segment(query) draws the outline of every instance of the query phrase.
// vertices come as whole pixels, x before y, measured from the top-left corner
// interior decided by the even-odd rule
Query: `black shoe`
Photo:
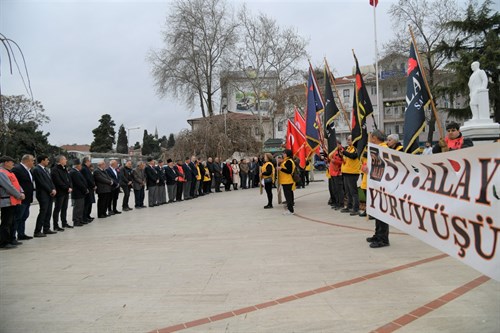
[[[36,238],[40,238],[45,237],[47,236],[43,233],[39,232],[40,233],[34,233],[34,236],[32,237]]]
[[[18,239],[21,240],[29,240],[33,238],[33,237],[25,235],[18,236]]]
[[[359,213],[359,216],[362,217],[366,217],[367,215],[366,211],[363,211]]]
[[[390,245],[389,243],[381,242],[374,242],[370,244],[370,247],[373,248],[378,248],[387,246],[391,246]]]
[[[77,227],[82,227],[84,224],[78,222],[74,222],[74,226]]]
[[[368,218],[369,220],[373,220],[376,218],[372,216],[369,216]]]
[[[46,235],[53,234],[57,234],[57,231],[45,230],[43,233]]]
[[[87,220],[92,221],[96,218],[90,216],[85,219]]]
[[[360,213],[357,211],[353,211],[348,215],[353,216],[358,216]]]
[[[98,218],[106,218],[109,216],[107,215],[98,215]]]
[[[109,216],[117,214],[113,211],[109,211],[107,215]]]
[[[86,221],[83,220],[83,221],[77,223],[83,224],[81,225],[85,225],[91,223]],[[75,225],[75,222],[74,223]]]
[[[74,227],[68,224],[64,224],[63,227],[65,228],[69,228],[70,229]]]
[[[13,245],[9,243],[8,243],[4,245],[1,245],[0,248],[5,250],[12,249],[16,248],[18,246],[14,245]]]
[[[121,214],[122,212],[116,210],[112,212],[115,214]]]
[[[351,210],[347,208],[343,208],[339,211],[342,213],[349,213],[350,211]]]
[[[378,241],[376,237],[374,236],[370,237],[368,237],[367,236],[366,241],[370,243],[375,242],[377,242]]]
[[[274,207],[271,205],[267,205],[263,207],[265,208],[263,209],[270,209]]]
[[[59,231],[64,232],[65,230],[64,229],[59,227],[55,227],[54,230],[55,231]]]
[[[23,243],[16,240],[14,240],[9,244],[17,246],[18,245],[22,245]]]

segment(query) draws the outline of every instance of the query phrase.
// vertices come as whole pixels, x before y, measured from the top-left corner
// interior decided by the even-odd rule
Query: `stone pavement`
[[[412,237],[391,228],[391,246],[372,250],[364,240],[373,233],[373,222],[359,217],[352,217],[330,209],[326,204],[328,194],[326,182],[313,182],[308,188],[296,190],[296,216],[282,216],[283,208],[275,202],[275,209],[265,211],[266,198],[255,189],[216,193],[194,200],[128,212],[44,238],[26,241],[16,249],[0,251],[0,333],[21,332],[232,332],[393,332],[500,332],[500,283],[492,280]],[[27,231],[32,232],[38,208],[32,205]]]

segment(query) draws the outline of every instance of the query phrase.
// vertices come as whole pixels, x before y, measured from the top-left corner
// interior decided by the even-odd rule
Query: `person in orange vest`
[[[332,209],[339,210],[344,207],[344,186],[341,168],[343,164],[343,158],[342,156],[344,148],[343,148],[340,140],[337,140],[337,149],[333,152],[332,157],[329,164],[329,173],[331,178],[331,184],[333,195],[331,206]]]
[[[11,171],[14,166],[14,159],[8,156],[2,156],[0,159],[0,208],[1,212],[0,235],[0,248],[7,249],[15,248],[17,246],[12,244],[11,232],[16,206],[21,204],[22,201],[25,197],[23,191],[15,175]],[[18,244],[23,244],[20,242],[15,242]]]
[[[468,138],[464,138],[461,133],[459,124],[455,122],[450,122],[446,127],[447,133],[445,139],[440,139],[438,143],[433,147],[432,152],[434,154],[448,151],[453,150],[461,149],[474,146],[472,140]]]

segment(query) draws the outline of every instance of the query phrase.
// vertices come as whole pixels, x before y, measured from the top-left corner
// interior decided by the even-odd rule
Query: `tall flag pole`
[[[378,51],[377,34],[376,13],[376,8],[378,4],[378,0],[370,0],[370,5],[373,6],[374,28],[374,34],[375,56],[375,61],[376,81],[376,85],[377,107],[378,121],[380,124],[380,113],[381,107],[380,109],[379,87],[379,79],[378,62],[379,56]],[[376,125],[376,121],[375,124],[375,128],[377,128]]]
[[[353,49],[352,51],[356,64],[356,81],[352,122],[352,133],[351,131],[353,145],[356,145],[360,157],[367,144],[368,136],[366,125],[366,118],[371,114],[373,114],[373,107],[366,89],[356,56]]]
[[[313,70],[310,64],[309,73],[308,83],[307,90],[307,99],[306,122],[306,137],[308,146],[309,146],[313,152],[320,145],[319,128],[316,120],[317,113],[322,112],[324,107],[318,87],[315,83]]]
[[[404,152],[415,154],[419,148],[419,142],[418,138],[425,126],[425,114],[424,109],[428,106],[431,101],[431,95],[425,84],[421,67],[416,52],[416,48],[413,39],[410,46],[410,53],[408,61],[406,102],[405,117],[403,130],[404,136]]]
[[[332,73],[329,67],[329,65],[326,59],[327,58],[324,58],[328,74],[331,84],[332,84],[338,99],[342,113],[350,131],[352,130],[348,115],[344,106],[341,98],[339,94],[338,90],[336,86],[335,78]]]
[[[339,112],[337,105],[336,105],[332,89],[330,82],[330,78],[327,72],[326,64],[325,66],[325,85],[324,96],[325,100],[324,119],[324,131],[327,141],[328,155],[331,159],[333,153],[337,146],[336,133],[335,124],[334,120]]]
[[[434,101],[432,94],[431,94],[429,86],[426,78],[425,71],[426,70],[421,70],[423,80],[426,88],[429,94],[431,106],[433,112],[437,123],[441,139],[444,138],[444,132],[441,123]],[[419,64],[421,63],[420,59],[417,45],[411,26],[409,26],[409,30],[411,35],[413,44],[415,48],[415,52],[417,57],[418,63]]]

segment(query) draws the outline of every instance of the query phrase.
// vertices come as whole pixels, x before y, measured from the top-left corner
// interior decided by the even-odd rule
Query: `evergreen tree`
[[[152,142],[154,138],[153,139],[153,135],[148,134],[148,130],[144,130],[143,138],[143,142],[141,151],[142,155],[151,155],[153,151],[153,147]]]
[[[33,121],[32,121],[22,123],[18,122],[8,122],[9,135],[5,137],[6,148],[5,155],[11,156],[19,160],[25,154],[31,154],[35,156],[42,154],[50,155],[56,155],[61,153],[61,149],[55,146],[50,145],[48,141],[48,137],[51,133],[45,133],[38,129],[38,124]]]
[[[91,144],[90,151],[93,152],[108,152],[112,151],[113,145],[115,142],[115,132],[114,128],[115,124],[110,115],[108,114],[104,114],[99,121],[100,125],[92,131],[94,135],[94,140]]]
[[[159,140],[160,147],[164,148],[168,148],[168,140],[166,136],[164,134]]]
[[[490,80],[488,87],[491,107],[494,111],[494,117],[496,122],[500,122],[500,17],[500,12],[491,10],[492,0],[488,0],[476,8],[472,2],[468,7],[463,19],[454,21],[450,21],[447,25],[456,31],[461,33],[458,39],[453,44],[444,42],[441,43],[440,50],[446,54],[451,61],[447,64],[447,68],[451,69],[455,74],[455,78],[451,85],[443,90],[451,97],[459,93],[465,96],[469,95],[468,81],[472,71],[470,66],[473,61],[479,61],[481,67],[487,74]],[[472,115],[468,105],[460,109],[450,109],[449,113],[455,116],[464,118],[468,118]]]
[[[136,149],[140,149],[141,147],[140,142],[136,142],[134,145],[133,149],[136,150]]]
[[[171,132],[168,138],[167,147],[169,149],[174,147],[175,145],[175,140],[173,132],[172,134]]]
[[[122,124],[119,129],[118,134],[117,145],[116,149],[117,153],[128,154],[128,140],[126,131],[123,125],[124,124]]]

